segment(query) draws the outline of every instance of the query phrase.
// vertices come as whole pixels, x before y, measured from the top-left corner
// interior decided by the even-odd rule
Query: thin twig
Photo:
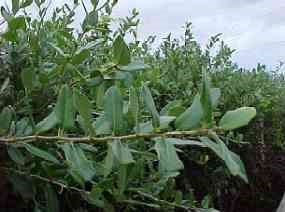
[[[0,169],[4,171],[9,173],[10,172],[21,176],[25,176],[39,180],[45,182],[55,185],[61,188],[61,190],[66,189],[66,190],[70,190],[78,192],[82,194],[89,194],[91,193],[87,191],[76,187],[69,186],[65,184],[55,180],[43,177],[38,175],[32,174],[27,173],[22,171],[16,170],[12,168],[4,167],[0,167]]]
[[[147,203],[139,201],[133,200],[122,200],[121,203],[131,204],[134,205],[146,207],[152,208],[157,210],[161,209],[160,205]]]
[[[149,139],[161,137],[164,138],[178,137],[193,136],[205,136],[214,131],[217,132],[221,132],[223,131],[219,128],[214,128],[216,129],[202,129],[190,131],[176,131],[160,133],[161,132],[153,133],[144,133],[127,135],[119,136],[94,137],[75,137],[53,136],[44,136],[36,135],[21,137],[0,137],[0,144],[11,145],[9,144],[29,143],[37,141],[38,142],[44,142],[49,143],[47,142],[64,143],[104,143],[116,140],[124,141],[142,139]]]
[[[194,208],[192,208],[184,206],[174,203],[163,200],[162,200],[151,195],[147,193],[140,191],[139,191],[135,189],[129,189],[129,191],[139,194],[139,195],[149,199],[163,206],[167,206],[173,208],[181,209],[185,211],[196,211],[196,209]]]
[[[169,206],[169,207],[182,209],[186,211],[195,211],[195,209],[190,208],[166,201],[165,200],[161,200],[151,195],[134,189],[130,189],[129,191],[131,191],[151,200],[158,203],[159,204],[145,203],[140,201],[132,200],[122,200],[118,203],[137,205],[149,207],[156,209],[160,209],[161,205],[164,206]],[[61,192],[63,189],[78,192],[85,195],[90,195],[90,192],[76,187],[69,186],[65,184],[58,181],[43,177],[38,175],[26,173],[26,172],[16,170],[12,168],[4,167],[0,167],[0,170],[10,173],[10,172],[18,175],[23,176],[29,177],[44,182],[52,184],[59,187],[60,187]]]

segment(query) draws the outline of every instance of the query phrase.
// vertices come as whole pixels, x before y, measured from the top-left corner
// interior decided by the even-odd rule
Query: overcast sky
[[[207,41],[209,37],[218,33],[223,33],[223,38],[231,47],[237,49],[234,59],[240,66],[252,67],[261,62],[273,67],[280,61],[285,61],[285,0],[120,0],[114,12],[114,16],[118,17],[127,16],[133,8],[138,8],[142,22],[139,30],[140,38],[144,38],[150,35],[157,35],[161,38],[166,36],[170,32],[177,37],[182,35],[183,31],[182,27],[187,20],[193,22],[193,31],[197,40],[203,44]],[[61,2],[70,2],[67,0],[53,0],[55,5],[63,4]],[[83,15],[83,10],[77,12],[77,20],[79,21]],[[0,4],[4,2],[9,2],[12,0],[0,0]]]

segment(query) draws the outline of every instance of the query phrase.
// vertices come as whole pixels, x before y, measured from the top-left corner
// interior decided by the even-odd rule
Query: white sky
[[[161,38],[165,36],[170,32],[177,37],[182,35],[183,31],[182,27],[187,20],[193,22],[193,29],[196,39],[203,44],[207,41],[209,37],[218,33],[223,33],[223,39],[233,48],[237,49],[234,59],[240,66],[253,67],[259,62],[265,63],[267,65],[273,67],[281,60],[285,61],[285,0],[120,0],[114,12],[114,16],[119,17],[123,17],[129,15],[131,10],[136,7],[139,10],[142,23],[139,30],[139,34],[143,39],[149,35],[157,35]],[[69,2],[69,0],[53,0],[54,6],[62,4],[64,2]],[[77,13],[77,21],[81,20],[84,12],[80,9]],[[0,5],[6,2],[10,2],[12,0],[0,0]]]

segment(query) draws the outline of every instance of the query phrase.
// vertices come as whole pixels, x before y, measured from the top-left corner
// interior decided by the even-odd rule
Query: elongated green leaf
[[[106,93],[104,99],[104,107],[105,115],[106,119],[110,122],[114,133],[117,134],[121,132],[123,125],[123,100],[121,95],[117,87],[113,86],[114,87],[109,88]]]
[[[153,98],[149,89],[145,84],[142,88],[142,96],[145,104],[147,108],[151,114],[153,119],[153,126],[156,128],[158,128],[160,125],[159,113],[158,112],[155,105]]]
[[[157,153],[159,161],[159,167],[160,173],[164,175],[169,173],[176,172],[184,168],[184,166],[180,159],[179,158],[176,152],[176,150],[173,144],[162,139],[157,139],[155,145],[155,149]]]
[[[105,208],[105,204],[103,194],[102,194],[104,190],[101,188],[99,187],[101,186],[95,185],[97,186],[93,186],[91,191],[89,195],[86,197],[88,198],[86,198],[89,204],[94,205],[97,207],[102,208],[102,209]]]
[[[5,8],[6,7],[1,6],[1,13],[2,17],[6,20],[5,21],[9,22],[12,18],[12,17]]]
[[[84,152],[78,145],[68,144],[61,145],[64,152],[66,160],[69,162],[70,166],[70,172],[76,181],[77,180],[80,184],[82,183],[80,178],[84,179],[84,181],[88,181],[92,180],[92,179],[96,173],[96,171],[94,165],[92,161],[88,160]],[[78,175],[80,176],[78,178],[77,174]]]
[[[96,26],[98,22],[98,12],[94,10],[92,11],[88,14],[86,16],[83,22],[83,25],[82,26],[84,31],[88,30],[91,26],[91,28],[97,27]]]
[[[203,78],[202,85],[201,96],[200,100],[203,108],[204,114],[204,118],[206,122],[206,123],[211,125],[212,121],[212,115],[213,109],[212,105],[211,90],[210,81],[208,76],[206,72],[206,70],[204,70],[203,73]]]
[[[13,115],[12,111],[9,107],[5,107],[2,111],[0,115],[0,135],[2,135],[6,133],[7,133],[10,128],[12,120]]]
[[[55,113],[58,120],[60,124],[63,129],[68,129],[73,128],[75,119],[75,110],[73,104],[73,96],[71,91],[68,85],[63,85],[58,97],[56,106],[55,107]]]
[[[159,117],[160,123],[160,127],[158,128],[163,129],[167,129],[169,128],[171,123],[175,120],[176,117],[172,116],[161,116]]]
[[[203,110],[202,105],[200,101],[200,96],[198,95],[196,95],[192,104],[190,108],[189,108],[176,119],[175,124],[176,128],[182,130],[189,130],[198,127],[203,117]]]
[[[57,194],[54,190],[51,185],[48,184],[46,187],[46,192],[47,208],[47,212],[58,212],[60,211],[59,207],[59,203],[58,199]]]
[[[33,87],[34,81],[35,77],[34,79],[34,73],[32,69],[25,69],[27,70],[23,70],[21,73],[22,80],[23,84],[26,89],[32,89]]]
[[[16,147],[11,145],[9,146],[8,147],[8,151],[7,151],[10,158],[16,163],[20,165],[24,165],[26,161],[25,157],[21,151]]]
[[[10,83],[10,79],[8,76],[3,83],[0,90],[0,94],[2,94],[8,87]]]
[[[91,0],[91,2],[95,11],[96,7],[97,8],[99,1],[100,0]]]
[[[212,108],[214,109],[218,106],[219,100],[221,96],[221,90],[218,88],[213,88],[209,91],[211,92],[210,96],[211,94],[211,98]]]
[[[59,164],[59,162],[56,157],[55,157],[51,154],[50,153],[40,149],[36,147],[29,144],[24,144],[24,146],[28,152],[29,151],[32,154],[43,159],[54,163]]]
[[[112,129],[111,122],[109,122],[105,116],[106,115],[102,115],[96,119],[95,126],[95,130],[97,135],[107,135],[112,133]]]
[[[61,57],[66,57],[67,56],[61,48],[52,43],[48,43],[50,47],[52,47],[58,55],[63,56]]]
[[[72,59],[72,64],[76,65],[80,64],[85,61],[89,56],[90,58],[90,51],[88,49],[84,49],[80,51],[75,54]]]
[[[154,129],[153,125],[151,121],[150,121],[143,123],[139,123],[138,128],[137,126],[135,130],[138,134],[139,132],[143,133],[150,133],[154,131]],[[168,129],[169,128],[171,123],[175,120],[175,117],[171,116],[161,116],[159,117],[160,121],[160,125],[159,129],[164,130]],[[139,131],[138,130],[139,128]]]
[[[20,7],[23,8],[30,6],[33,2],[33,0],[23,0],[21,3]]]
[[[130,51],[127,45],[122,37],[122,36],[119,35],[115,40],[113,44],[113,50],[114,62],[120,65],[124,65],[122,66],[128,65],[131,61],[130,55]]]
[[[100,108],[103,108],[104,106],[104,97],[106,89],[105,83],[104,82],[102,83],[97,87],[96,92],[96,106]]]
[[[109,143],[106,157],[104,161],[104,177],[107,177],[111,172],[114,165],[114,160],[115,160],[112,148],[112,144],[111,146]]]
[[[138,128],[139,112],[139,97],[135,88],[133,87],[131,87],[129,91],[129,100],[128,113],[130,116],[133,124]]]
[[[213,151],[214,151],[217,156],[223,160],[228,168],[232,175],[241,177],[245,182],[248,182],[247,176],[245,170],[244,165],[239,156],[229,150],[222,140],[217,138],[216,141],[218,142],[214,142],[209,139],[210,138],[204,137],[199,138],[201,139],[202,143]]]
[[[87,97],[79,92],[80,91],[75,90],[74,93],[74,102],[75,106],[79,113],[81,117],[82,117],[86,127],[88,127],[88,131],[92,134],[90,135],[95,135],[95,132],[92,125],[92,115],[91,117],[92,110],[92,106],[88,98],[89,97]]]
[[[200,142],[193,140],[188,140],[173,138],[165,138],[165,141],[168,142],[173,143],[171,144],[179,146],[182,145],[180,146],[187,145],[191,145],[195,146],[206,147],[202,142]]]
[[[32,124],[30,119],[26,117],[25,117],[21,119],[15,123],[15,135],[18,136],[28,136],[33,134],[33,129]]]
[[[12,10],[14,15],[19,11],[20,7],[20,2],[19,1],[21,0],[12,0]]]
[[[179,100],[175,100],[170,102],[161,109],[160,114],[162,116],[173,116],[173,114],[171,114],[172,110],[175,110],[175,108],[181,107],[182,102]]]
[[[120,143],[122,142],[118,140],[111,142],[112,151],[115,158],[120,164],[124,165],[129,164],[134,162],[132,155],[130,151],[130,150],[127,145]]]
[[[132,72],[135,71],[142,71],[147,69],[151,67],[145,64],[141,61],[134,61],[132,62],[126,66],[120,66],[120,70]]]
[[[248,125],[248,124],[256,115],[256,109],[252,107],[243,107],[232,111],[228,111],[222,118],[219,123],[219,125],[222,129],[227,130],[231,130],[235,129]]]
[[[129,181],[131,180],[127,177],[129,177],[129,173],[128,166],[126,165],[120,165],[118,173],[118,178],[117,183],[120,195],[122,195],[126,189]]]
[[[54,111],[51,113],[44,119],[36,125],[36,131],[38,134],[46,132],[54,128],[58,124],[58,120],[56,115]]]

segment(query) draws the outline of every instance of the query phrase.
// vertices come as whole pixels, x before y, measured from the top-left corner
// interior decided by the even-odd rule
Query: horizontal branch
[[[202,129],[190,131],[176,131],[160,133],[161,132],[155,133],[151,133],[135,134],[119,136],[94,137],[74,137],[52,136],[44,136],[36,135],[21,137],[1,137],[0,140],[0,144],[8,145],[22,143],[28,143],[37,141],[42,142],[46,142],[46,143],[50,142],[63,143],[87,143],[91,144],[100,143],[105,143],[111,141],[118,140],[122,141],[142,139],[149,139],[161,137],[164,138],[192,136],[205,136],[214,131],[217,132],[222,132],[222,129],[218,128],[213,128],[215,129]]]

